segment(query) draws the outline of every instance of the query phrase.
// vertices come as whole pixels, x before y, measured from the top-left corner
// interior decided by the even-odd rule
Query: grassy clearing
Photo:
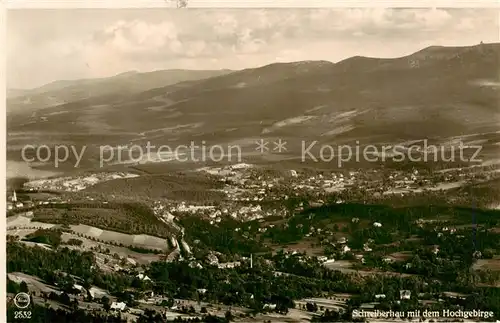
[[[143,234],[165,238],[170,237],[175,231],[167,224],[159,220],[147,206],[139,203],[111,203],[107,204],[75,204],[61,205],[48,208],[40,208],[35,210],[34,215],[34,220],[40,222],[73,225],[87,225],[106,230],[114,231],[126,234]]]
[[[138,235],[127,234],[101,229],[86,225],[70,225],[71,230],[78,234],[101,241],[109,243],[118,243],[124,246],[133,246],[151,249],[168,250],[168,243],[166,239],[156,237],[142,234]]]

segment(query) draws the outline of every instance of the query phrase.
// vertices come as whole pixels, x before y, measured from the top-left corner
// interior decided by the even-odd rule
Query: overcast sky
[[[259,66],[271,63],[304,60],[328,60],[333,62],[355,55],[382,57],[396,57],[406,55],[431,45],[472,45],[481,42],[497,42],[499,38],[498,11],[494,9],[455,9],[451,10],[431,9],[272,9],[268,10],[248,9],[190,9],[186,10],[164,9],[55,9],[51,10],[10,10],[7,15],[7,80],[9,88],[27,88],[36,87],[56,80],[101,77],[109,76],[132,70],[143,71],[178,68],[185,69],[239,69]]]

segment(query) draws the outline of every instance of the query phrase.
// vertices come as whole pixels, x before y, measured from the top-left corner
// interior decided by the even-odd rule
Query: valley
[[[335,63],[324,61],[277,63],[248,69],[205,71],[169,70],[145,73],[133,72],[105,78],[55,82],[36,89],[11,91],[7,103],[7,286],[9,313],[12,317],[14,295],[23,292],[31,296],[30,310],[41,317],[78,322],[285,322],[378,321],[354,316],[360,311],[410,312],[417,311],[482,311],[490,322],[500,318],[499,146],[498,73],[500,46],[496,43],[458,47],[431,46],[401,58],[352,57]],[[62,146],[82,152],[59,159]],[[228,150],[211,151],[213,147],[233,147],[234,159],[226,158]],[[432,319],[437,323],[450,318],[438,315]],[[144,154],[143,150],[151,144],[156,147]],[[41,156],[37,148],[43,146],[46,155]],[[305,155],[304,145],[312,147]]]

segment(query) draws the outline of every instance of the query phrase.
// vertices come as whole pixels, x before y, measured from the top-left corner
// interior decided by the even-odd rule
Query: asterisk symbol
[[[254,149],[261,152],[262,153],[269,151],[269,150],[268,146],[267,148],[268,142],[262,139],[259,139],[261,140],[255,142],[257,145],[258,146]]]
[[[276,150],[281,153],[283,151],[287,151],[287,148],[285,147],[287,143],[286,141],[282,141],[281,139],[277,139],[279,140],[274,142],[275,148],[274,146],[273,150]]]

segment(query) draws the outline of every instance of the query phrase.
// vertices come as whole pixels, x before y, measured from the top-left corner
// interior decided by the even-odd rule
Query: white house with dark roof
[[[111,310],[120,311],[124,311],[126,307],[126,304],[123,302],[112,302],[111,306],[110,307]]]

